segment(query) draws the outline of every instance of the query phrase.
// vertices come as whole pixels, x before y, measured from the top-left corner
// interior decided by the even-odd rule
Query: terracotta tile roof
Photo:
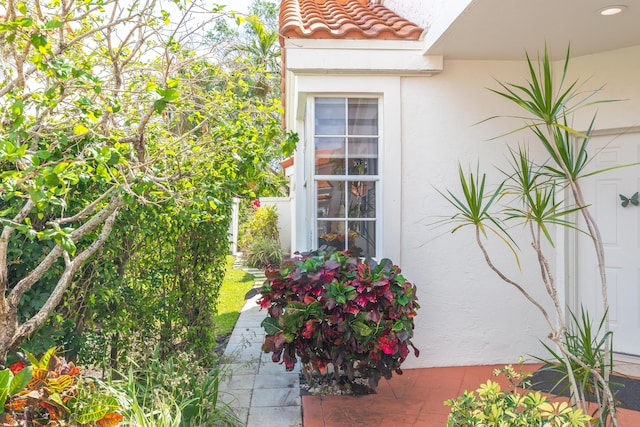
[[[280,35],[287,38],[334,39],[377,39],[418,40],[423,32],[423,29],[399,16],[389,9],[379,4],[373,4],[366,0],[282,0],[280,15]]]

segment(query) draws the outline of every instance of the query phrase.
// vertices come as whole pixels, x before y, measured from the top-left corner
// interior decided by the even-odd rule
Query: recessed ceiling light
[[[623,12],[627,7],[626,5],[612,5],[600,9],[599,8],[598,13],[603,16],[611,16],[619,14]]]

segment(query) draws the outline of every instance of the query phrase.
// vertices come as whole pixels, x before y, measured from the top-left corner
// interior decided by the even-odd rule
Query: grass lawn
[[[245,303],[244,295],[253,287],[254,280],[254,276],[241,270],[237,270],[232,268],[234,256],[227,256],[227,268],[226,275],[220,290],[217,306],[217,314],[214,319],[216,327],[216,332],[219,339],[231,333],[239,315],[241,309]]]

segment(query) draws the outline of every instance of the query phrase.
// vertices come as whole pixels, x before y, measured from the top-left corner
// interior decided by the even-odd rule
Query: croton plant
[[[29,364],[21,360],[0,371],[0,427],[88,426],[107,427],[116,427],[124,417],[116,411],[121,410],[116,398],[96,389],[92,383],[83,379],[77,366],[56,355],[58,348],[54,346],[39,358],[25,351]]]
[[[393,372],[402,374],[400,367],[412,348],[417,357],[419,352],[412,343],[415,316],[418,308],[415,286],[404,278],[399,267],[386,258],[378,262],[371,259],[362,260],[345,251],[340,252],[324,247],[316,251],[300,254],[279,265],[266,268],[266,281],[260,289],[259,305],[269,313],[262,323],[267,335],[261,350],[271,354],[274,362],[283,363],[288,371],[293,370],[298,358],[307,370],[323,374],[331,364],[334,374],[345,374],[351,379],[357,376],[368,379],[370,388],[375,388],[380,378],[391,378]]]

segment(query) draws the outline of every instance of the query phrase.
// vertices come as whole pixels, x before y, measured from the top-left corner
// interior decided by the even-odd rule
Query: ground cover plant
[[[580,409],[575,409],[567,402],[551,402],[539,392],[524,392],[530,385],[528,379],[532,374],[524,372],[517,372],[512,365],[508,365],[503,368],[494,370],[494,375],[505,375],[509,382],[511,390],[502,390],[500,385],[496,382],[489,380],[474,391],[466,391],[463,395],[445,402],[451,409],[446,426],[452,427],[495,426],[524,427],[583,427],[588,426],[592,418]]]
[[[216,367],[204,368],[198,365],[192,356],[185,354],[176,354],[164,360],[157,351],[142,364],[130,363],[122,379],[111,379],[107,381],[121,405],[125,423],[142,427],[192,427],[205,426],[238,427],[242,425],[232,409],[218,400],[218,385],[224,373]]]
[[[116,380],[110,373],[102,378],[93,377],[90,372],[77,366],[60,356],[61,349],[54,347],[39,357],[25,351],[25,361],[21,359],[0,372],[0,425],[4,427],[84,426],[113,427],[120,425],[159,427],[184,427],[207,426],[236,427],[242,425],[232,409],[218,400],[218,385],[223,372],[216,368],[204,368],[195,363],[192,356],[182,354],[163,359],[159,357],[159,351],[149,355],[142,364],[130,363],[127,371]]]
[[[280,264],[283,258],[283,252],[280,245],[278,223],[278,214],[275,206],[260,206],[258,202],[253,211],[249,216],[246,222],[241,225],[240,242],[240,247],[243,252],[246,264],[251,267],[256,268],[263,269],[271,264]]]
[[[375,388],[381,378],[391,378],[393,373],[402,374],[401,365],[412,349],[417,357],[419,353],[412,343],[414,320],[419,306],[416,295],[416,287],[404,278],[399,267],[386,258],[378,262],[371,259],[363,260],[346,252],[324,247],[316,251],[305,253],[266,269],[266,280],[260,291],[259,305],[269,313],[262,325],[267,333],[262,350],[272,354],[272,361],[284,364],[288,371],[300,360],[309,385],[328,372],[335,377],[343,375],[352,380],[357,377],[365,378],[370,388]]]

